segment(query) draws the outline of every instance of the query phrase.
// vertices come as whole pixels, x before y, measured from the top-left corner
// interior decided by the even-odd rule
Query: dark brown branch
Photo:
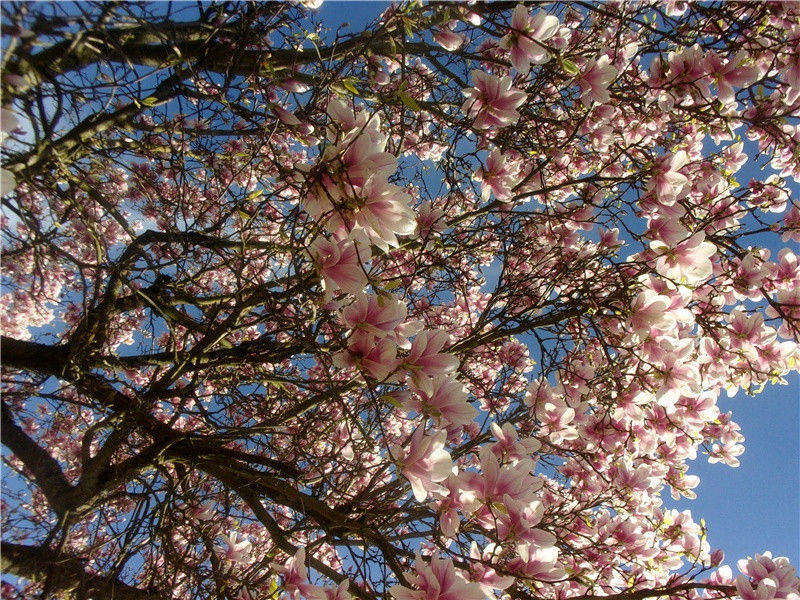
[[[112,598],[116,600],[167,600],[167,597],[154,591],[137,588],[127,584],[115,578],[90,572],[81,559],[63,554],[60,555],[47,548],[2,542],[0,562],[3,572],[34,582],[47,582],[50,592],[66,592],[77,598]]]

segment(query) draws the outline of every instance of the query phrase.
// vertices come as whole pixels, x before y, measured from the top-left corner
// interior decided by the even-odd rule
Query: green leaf
[[[141,102],[143,105],[151,107],[156,105],[158,102],[158,98],[152,96],[144,99]]]
[[[420,112],[421,108],[417,101],[404,92],[399,90],[397,94],[401,101],[406,107],[415,112]]]
[[[384,401],[394,406],[399,409],[403,408],[400,400],[394,396],[389,394],[385,394],[380,398]]]
[[[359,91],[354,84],[352,79],[347,78],[342,80],[342,84],[346,90],[350,92],[354,95],[359,95]]]
[[[561,62],[562,67],[569,75],[574,76],[578,75],[580,71],[577,66],[574,62],[568,59],[562,59]]]

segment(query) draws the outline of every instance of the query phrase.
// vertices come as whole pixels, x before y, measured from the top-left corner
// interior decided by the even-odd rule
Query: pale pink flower
[[[626,324],[631,334],[641,338],[647,337],[650,333],[651,329],[655,327],[661,330],[665,330],[675,325],[675,321],[667,311],[671,304],[671,299],[658,294],[652,290],[646,289],[638,294],[631,304],[630,311]]]
[[[501,41],[501,46],[510,51],[512,65],[523,74],[528,72],[532,64],[540,64],[550,60],[550,55],[543,43],[555,35],[559,27],[558,18],[540,10],[532,18],[524,4],[518,4],[512,17],[511,30]]]
[[[605,55],[596,60],[590,62],[582,69],[577,81],[581,91],[581,99],[584,105],[588,107],[595,101],[602,103],[608,102],[610,98],[608,88],[612,81],[616,78],[618,73],[616,68],[612,65],[609,57]]]
[[[386,252],[391,247],[399,246],[397,235],[412,235],[416,229],[416,217],[409,205],[409,195],[399,187],[379,177],[371,176],[359,191],[360,205],[352,212],[352,223],[344,223],[355,239],[374,244]]]
[[[324,151],[304,201],[305,209],[330,232],[340,236],[348,235],[366,244],[374,244],[385,251],[398,245],[397,235],[410,235],[417,229],[415,216],[409,205],[409,195],[403,190],[387,180],[397,170],[397,160],[392,154],[385,152],[386,136],[380,131],[380,121],[377,115],[371,117],[364,111],[355,111],[338,99],[332,99],[327,107],[331,120],[327,133],[332,144]]]
[[[783,232],[781,238],[784,242],[791,240],[795,242],[800,242],[800,206],[792,204],[789,209],[783,216]]]
[[[345,580],[336,587],[313,586],[305,592],[305,594],[308,600],[352,600],[352,595],[348,592],[349,586],[349,580]]]
[[[702,231],[679,243],[675,248],[667,248],[662,242],[651,242],[651,248],[661,254],[656,260],[656,271],[661,275],[687,285],[696,285],[711,276],[713,269],[711,258],[716,252],[716,246],[712,243],[705,241],[705,236]]]
[[[393,297],[385,295],[367,295],[363,293],[358,293],[354,302],[342,310],[342,321],[348,327],[354,330],[362,330],[378,337],[388,337],[405,321],[407,314],[407,309],[404,303]]]
[[[360,261],[356,245],[350,240],[331,240],[319,237],[311,244],[310,251],[318,271],[323,279],[326,296],[329,298],[337,289],[347,293],[356,293],[364,289],[368,281]],[[362,254],[364,260],[370,258]]]
[[[476,409],[467,402],[468,394],[464,386],[458,381],[449,377],[441,376],[431,378],[421,375],[413,386],[415,392],[403,406],[408,410],[413,410],[431,417],[438,424],[442,424],[446,426],[457,426],[468,425],[473,419],[477,413]]]
[[[506,159],[498,148],[494,148],[487,157],[485,165],[479,168],[475,174],[475,180],[482,182],[482,197],[486,201],[493,192],[496,199],[502,201],[509,200],[512,196],[512,191],[519,169],[518,164]]]
[[[275,563],[271,563],[271,567],[282,577],[283,582],[283,586],[293,600],[298,600],[301,594],[306,597],[316,587],[311,585],[308,579],[305,563],[305,548],[301,547],[296,552],[294,556],[289,558],[283,565]]]
[[[517,545],[518,557],[511,562],[510,568],[521,573],[525,577],[543,581],[556,581],[565,577],[564,569],[558,563],[559,550],[553,546],[541,548],[529,543]]]
[[[433,31],[433,39],[441,46],[445,49],[452,52],[456,50],[462,46],[466,40],[466,36],[463,34],[457,33],[453,31],[458,22],[452,19],[445,27],[439,28],[435,28]]]
[[[399,466],[401,472],[410,482],[415,499],[419,502],[423,502],[432,491],[443,495],[448,490],[438,483],[446,480],[452,471],[453,465],[450,455],[444,448],[447,433],[441,430],[431,435],[426,435],[421,427],[415,431],[405,449],[395,444],[390,447],[390,453]]]
[[[743,573],[736,578],[735,584],[740,597],[744,600],[798,600],[800,596],[800,580],[788,559],[784,557],[772,558],[770,551],[763,554],[756,554],[755,558],[742,559],[738,561],[739,570]]]
[[[500,77],[476,70],[472,70],[471,77],[474,87],[468,88],[463,91],[466,98],[461,110],[469,117],[473,119],[473,126],[478,129],[488,129],[498,127],[503,127],[516,123],[520,116],[517,110],[525,101],[528,96],[525,92],[512,87],[511,77],[506,76]]]
[[[747,55],[746,51],[741,50],[733,58],[726,60],[716,52],[712,52],[705,58],[704,65],[707,71],[715,79],[719,91],[718,98],[723,104],[727,104],[734,100],[734,87],[747,87],[759,79],[762,74],[759,68],[755,64],[747,65],[743,64]]]
[[[477,543],[473,541],[470,548],[470,558],[473,559],[471,565],[471,579],[480,585],[487,598],[494,598],[494,590],[504,590],[509,587],[514,583],[514,578],[510,576],[501,576],[489,565],[497,562],[499,555],[502,551],[500,547],[493,543],[488,544],[481,553],[478,547]]]
[[[512,540],[522,543],[529,543],[541,547],[553,546],[557,540],[554,535],[541,529],[534,527],[540,522],[544,512],[543,504],[538,501],[527,502],[515,500],[506,494],[501,502],[495,503],[494,517],[496,521],[496,530],[498,538],[502,540]],[[497,510],[498,506],[502,506],[502,510]]]
[[[437,555],[433,555],[427,565],[419,555],[414,564],[414,571],[405,573],[406,579],[414,587],[411,589],[397,584],[388,590],[395,600],[486,600],[486,596],[480,586],[476,583],[468,582],[460,572],[456,570],[451,559],[440,559]]]
[[[474,505],[469,508],[474,512],[473,517],[487,529],[494,529],[497,517],[492,510],[492,503],[502,503],[508,499],[528,505],[535,500],[535,495],[542,485],[541,481],[530,473],[533,467],[532,461],[524,460],[512,465],[501,467],[496,457],[488,447],[483,447],[479,453],[481,472],[465,472],[460,477],[463,483],[463,487],[474,492],[476,501]]]
[[[679,197],[684,188],[688,183],[688,178],[678,171],[689,162],[689,155],[682,150],[671,154],[667,154],[657,159],[653,169],[653,177],[647,182],[647,189],[653,191],[661,204],[668,206],[672,205]]]
[[[225,549],[223,556],[229,562],[237,564],[242,564],[249,561],[252,548],[252,544],[248,538],[234,531],[223,537],[227,547]]]
[[[502,427],[493,421],[490,427],[493,435],[497,441],[491,447],[492,452],[499,457],[504,457],[510,460],[515,464],[521,460],[530,458],[532,454],[539,449],[541,445],[539,441],[533,438],[524,438],[520,439],[517,431],[513,424],[509,422],[505,423]]]
[[[430,377],[444,375],[457,369],[459,361],[453,354],[442,352],[443,347],[449,343],[451,337],[443,330],[425,330],[418,334],[413,341],[408,355],[403,362],[404,366],[415,374],[423,374]]]
[[[334,355],[334,363],[341,368],[355,367],[360,369],[376,380],[384,382],[397,367],[399,362],[396,357],[397,346],[393,341],[387,338],[376,338],[373,334],[359,330],[353,332],[348,341],[347,349]]]

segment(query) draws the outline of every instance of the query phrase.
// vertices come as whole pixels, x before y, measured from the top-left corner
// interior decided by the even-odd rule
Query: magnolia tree
[[[394,4],[356,35],[319,15],[316,4],[3,3],[3,293],[2,298],[3,598],[310,600],[645,600],[798,600],[800,582],[788,560],[765,553],[727,567],[691,513],[665,509],[661,496],[694,498],[690,462],[699,456],[735,467],[744,448],[738,425],[716,405],[720,393],[756,392],[795,369],[800,335],[800,264],[788,243],[800,241],[800,3],[691,3],[673,0],[665,3]]]

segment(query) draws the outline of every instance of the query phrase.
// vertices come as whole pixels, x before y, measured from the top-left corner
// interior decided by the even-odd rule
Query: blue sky
[[[691,464],[690,472],[700,476],[702,482],[695,490],[698,499],[675,501],[665,493],[665,506],[682,510],[689,509],[697,521],[703,518],[708,526],[710,546],[725,550],[726,562],[733,565],[737,559],[770,550],[776,555],[788,556],[794,565],[800,565],[800,378],[794,372],[786,386],[769,385],[761,395],[750,397],[743,393],[729,399],[722,393],[719,404],[723,412],[732,411],[734,420],[742,427],[746,450],[740,458],[741,467],[733,468],[720,464],[709,464],[702,455]],[[328,0],[317,13],[334,32],[341,23],[349,22],[351,31],[360,31],[378,16],[387,5],[383,2],[349,2]],[[740,181],[746,184],[748,179],[759,174],[755,164],[745,166],[740,175]],[[799,194],[798,186],[793,186],[793,194]]]

